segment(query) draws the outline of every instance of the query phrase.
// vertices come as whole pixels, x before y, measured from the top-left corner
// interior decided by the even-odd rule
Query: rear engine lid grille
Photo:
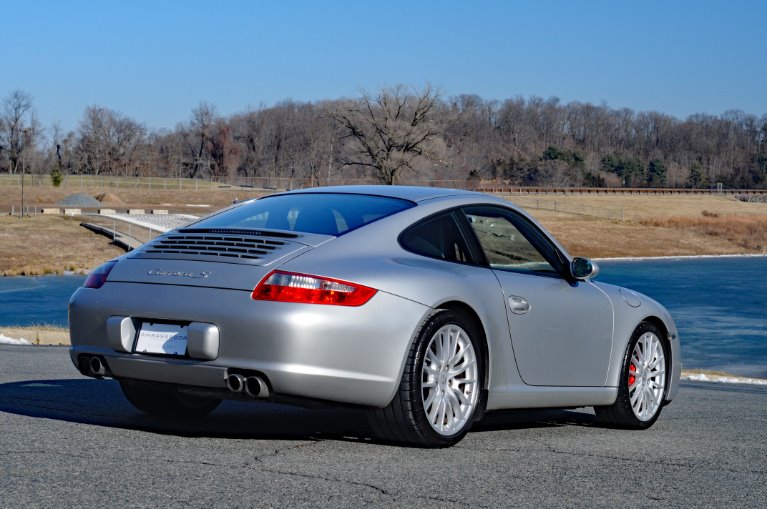
[[[159,237],[144,245],[129,256],[136,258],[161,258],[188,259],[243,263],[265,264],[297,251],[307,247],[289,239],[295,235],[268,232],[240,230],[234,231],[219,230],[216,234],[208,230],[198,231],[191,229],[183,229]]]
[[[164,253],[221,256],[255,259],[259,259],[285,245],[284,241],[265,239],[251,239],[230,235],[168,235],[153,242],[143,250],[147,253]]]

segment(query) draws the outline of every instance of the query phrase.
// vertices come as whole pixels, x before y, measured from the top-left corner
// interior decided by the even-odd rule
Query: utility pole
[[[23,219],[24,215],[24,188],[25,166],[25,161],[24,154],[26,151],[28,143],[29,133],[33,128],[24,128],[20,130],[24,136],[24,140],[21,152],[21,164],[22,168],[21,177],[21,205],[20,218]]]

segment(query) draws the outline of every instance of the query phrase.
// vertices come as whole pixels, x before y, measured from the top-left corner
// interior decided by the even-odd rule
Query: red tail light
[[[252,299],[260,300],[314,304],[350,306],[360,306],[366,303],[376,294],[377,290],[350,282],[318,276],[280,271],[273,271],[261,281],[252,293]]]
[[[88,288],[97,289],[102,287],[106,281],[109,274],[118,261],[112,260],[98,267],[91,272],[82,286]]]

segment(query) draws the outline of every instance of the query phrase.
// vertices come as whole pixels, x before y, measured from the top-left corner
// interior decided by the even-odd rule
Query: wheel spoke
[[[446,397],[446,401],[450,407],[453,414],[460,416],[461,414],[461,403],[458,398],[455,392],[451,389],[445,393]]]
[[[654,392],[653,397],[653,403],[659,407],[662,405],[663,396],[663,392],[662,390],[658,390]]]
[[[656,352],[652,360],[648,366],[648,369],[654,369],[663,364],[664,360],[661,351],[660,355]]]
[[[449,370],[448,373],[450,377],[456,377],[461,374],[465,372],[470,368],[476,365],[476,360],[470,360],[472,361],[467,361],[460,365]]]
[[[436,425],[438,422],[438,415],[440,411],[443,402],[441,398],[432,404],[428,413],[428,420],[432,425]],[[435,397],[436,400],[436,394]]]
[[[464,405],[470,405],[470,400],[463,391],[453,386],[448,393],[451,397],[455,399],[457,406]]]
[[[454,366],[459,363],[463,359],[464,353],[464,348],[461,342],[464,338],[462,337],[460,332],[456,332],[454,342],[451,348],[449,357],[447,362],[447,366],[450,367]]]
[[[639,364],[643,366],[645,359],[645,349],[644,351],[645,345],[642,337],[637,344],[635,348],[635,353],[638,359]]]
[[[424,401],[424,409],[428,412],[430,411],[429,410],[432,406],[439,392],[436,388],[434,389],[429,391],[429,393],[427,397]]]
[[[443,350],[444,332],[439,334],[439,335],[433,343],[434,348],[435,362],[437,364],[441,364],[443,357]]]
[[[440,408],[438,424],[443,430],[447,427],[448,423],[448,418],[449,408],[448,403],[446,399],[443,394],[443,398],[440,401]]]
[[[449,341],[449,346],[446,357],[447,365],[450,365],[451,361],[458,355],[459,351],[459,337],[460,333],[457,331],[453,331],[448,335]]]

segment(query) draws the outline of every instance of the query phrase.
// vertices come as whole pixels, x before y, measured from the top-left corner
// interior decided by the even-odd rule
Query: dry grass
[[[34,345],[70,345],[69,333],[68,329],[63,327],[58,327],[43,325],[39,326],[19,327],[0,327],[0,334],[16,339],[22,338],[25,339]]]
[[[767,203],[744,203],[727,196],[631,195],[606,196],[582,195],[536,196],[512,196],[507,198],[525,208],[562,242],[571,254],[592,257],[679,256],[692,255],[751,254],[767,252],[767,243],[764,239],[767,216]],[[551,211],[533,209],[536,200],[622,212],[626,221],[617,221]]]
[[[42,216],[21,218],[4,215],[0,217],[0,275],[6,276],[29,275],[60,274],[66,271],[84,273],[107,260],[125,253],[121,249],[110,244],[106,237],[96,235],[81,227],[79,219],[59,216]]]
[[[767,203],[752,203],[742,202],[731,196],[723,195],[576,195],[504,195],[507,199],[524,207],[534,206],[536,200],[603,209],[623,212],[626,221],[643,219],[650,217],[689,216],[700,216],[704,210],[721,215],[767,215]]]
[[[743,215],[721,215],[704,210],[701,217],[675,216],[643,219],[638,223],[655,227],[670,228],[689,231],[695,231],[707,236],[724,238],[734,244],[755,252],[767,252],[767,216]]]

